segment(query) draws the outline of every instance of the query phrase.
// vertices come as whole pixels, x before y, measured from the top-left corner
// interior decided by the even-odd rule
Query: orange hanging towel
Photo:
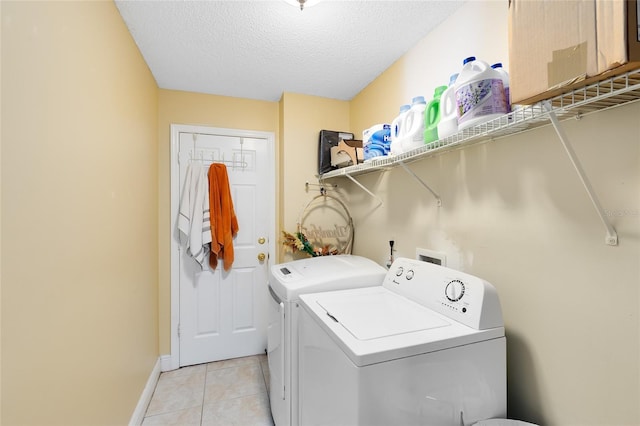
[[[229,270],[233,264],[234,258],[233,240],[239,229],[237,219],[234,211],[229,184],[226,166],[224,164],[212,163],[208,172],[211,231],[212,237],[209,263],[212,268],[216,269],[219,258],[223,260],[223,264],[224,270]]]

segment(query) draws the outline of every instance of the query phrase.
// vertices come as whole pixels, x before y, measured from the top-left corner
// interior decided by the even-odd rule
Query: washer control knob
[[[445,295],[449,301],[456,302],[460,300],[464,296],[465,290],[465,284],[461,281],[456,279],[449,282],[445,289]]]
[[[412,269],[407,271],[406,278],[407,280],[411,280],[414,276],[414,269],[413,271]]]
[[[403,267],[399,266],[396,272],[396,276],[400,276],[402,275],[404,271]]]

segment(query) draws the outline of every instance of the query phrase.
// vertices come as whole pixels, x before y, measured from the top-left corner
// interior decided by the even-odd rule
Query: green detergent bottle
[[[438,86],[435,90],[433,99],[430,101],[425,110],[425,123],[424,140],[425,144],[428,144],[438,140],[437,126],[440,120],[440,110],[439,106],[442,93],[447,89],[447,86]]]

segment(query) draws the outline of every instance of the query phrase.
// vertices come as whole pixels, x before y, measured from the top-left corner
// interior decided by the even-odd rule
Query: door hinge
[[[177,327],[177,334],[179,338],[181,337],[181,333],[180,324],[178,324]]]

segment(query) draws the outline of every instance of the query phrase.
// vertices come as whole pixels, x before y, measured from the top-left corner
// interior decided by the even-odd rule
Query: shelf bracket
[[[435,197],[437,204],[438,208],[442,206],[442,202],[440,196],[434,191],[421,179],[403,162],[399,160],[399,163],[406,172],[425,188]]]
[[[597,213],[606,229],[605,244],[615,246],[618,244],[618,235],[606,216],[602,207],[572,147],[569,142],[549,101],[544,101],[543,105],[547,112],[553,126],[562,144],[574,167],[587,193],[590,198]]]
[[[378,196],[373,193],[349,174],[345,174],[344,176],[348,178],[360,188],[364,191],[369,195],[374,198],[379,202],[379,206],[383,204],[383,202]]]

